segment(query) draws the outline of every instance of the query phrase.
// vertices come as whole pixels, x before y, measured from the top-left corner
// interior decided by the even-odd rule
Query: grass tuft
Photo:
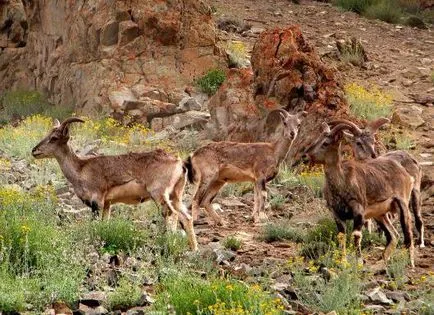
[[[229,236],[225,238],[223,242],[223,246],[227,249],[229,249],[235,251],[239,250],[241,248],[242,244],[241,240],[238,239],[234,236]]]
[[[395,0],[381,0],[366,8],[365,14],[368,18],[377,19],[390,23],[395,24],[399,22],[403,14],[402,9],[396,4]]]
[[[361,86],[353,83],[346,86],[345,90],[347,97],[347,99],[350,105],[350,110],[352,114],[359,118],[369,120],[373,120],[382,117],[390,117],[392,110],[392,96],[383,92],[376,88],[372,88],[370,91]]]
[[[210,96],[215,94],[219,87],[222,85],[226,78],[225,72],[223,70],[219,69],[215,69],[211,70],[202,77],[198,79],[197,80],[196,82],[199,87],[202,91]]]
[[[289,226],[289,224],[285,222],[280,222],[278,223],[270,223],[266,224],[263,230],[262,234],[262,238],[265,242],[269,243],[277,241],[281,241],[288,240],[296,242],[303,242],[305,238],[303,234],[299,231]]]

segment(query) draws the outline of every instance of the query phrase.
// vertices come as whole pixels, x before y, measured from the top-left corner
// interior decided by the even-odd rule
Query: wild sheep
[[[153,151],[141,153],[131,153],[113,156],[78,157],[68,145],[69,137],[69,127],[72,122],[85,122],[78,118],[73,117],[65,120],[61,124],[57,121],[54,127],[43,140],[38,143],[32,150],[32,154],[36,159],[49,158],[56,158],[64,175],[73,186],[76,194],[84,203],[92,209],[94,216],[98,216],[100,208],[102,212],[102,218],[110,218],[110,206],[115,203],[137,204],[151,199],[163,205],[163,214],[169,214],[166,221],[169,229],[175,230],[179,218],[188,235],[189,243],[192,250],[197,250],[197,243],[193,228],[193,221],[182,202],[183,193],[187,178],[186,170],[181,159],[159,149]]]
[[[361,248],[362,228],[366,219],[372,218],[376,220],[385,233],[387,241],[387,245],[383,253],[383,258],[387,262],[396,244],[397,240],[387,219],[387,213],[395,209],[399,210],[401,224],[404,235],[404,243],[409,248],[411,264],[414,268],[414,248],[411,224],[411,216],[408,208],[408,204],[414,180],[399,163],[388,158],[381,157],[361,162],[353,160],[343,161],[341,149],[342,131],[347,130],[352,132],[353,128],[347,124],[339,124],[331,130],[328,125],[324,122],[322,134],[306,150],[307,156],[313,161],[324,165],[326,183],[324,189],[324,195],[328,206],[333,212],[339,233],[339,240],[345,256],[345,220],[353,220],[353,235],[358,257],[361,257]]]
[[[417,243],[421,248],[425,247],[424,240],[424,225],[422,217],[421,194],[422,169],[417,161],[412,155],[405,151],[397,150],[380,155],[385,158],[389,158],[401,164],[415,181],[413,187],[410,200],[410,207],[414,215],[416,228],[419,235]],[[383,125],[389,122],[389,119],[385,118],[380,118],[369,123],[366,128],[362,129],[358,128],[354,123],[346,120],[336,120],[329,123],[335,125],[342,123],[349,124],[352,128],[352,132],[349,134],[344,132],[345,136],[351,145],[355,159],[361,161],[377,157],[377,154],[375,150],[375,136],[378,129]]]
[[[192,201],[192,212],[193,220],[197,220],[199,207],[204,207],[211,218],[219,225],[224,225],[223,221],[210,204],[219,191],[226,183],[245,182],[254,182],[254,201],[253,216],[254,222],[259,222],[267,219],[264,209],[266,196],[266,183],[271,180],[277,175],[279,165],[285,158],[294,139],[297,135],[301,119],[308,113],[302,112],[292,115],[284,110],[280,110],[280,115],[283,125],[283,135],[279,139],[272,143],[259,142],[255,143],[243,143],[223,141],[208,144],[196,150],[186,161],[186,165],[189,169],[189,178],[196,186]]]

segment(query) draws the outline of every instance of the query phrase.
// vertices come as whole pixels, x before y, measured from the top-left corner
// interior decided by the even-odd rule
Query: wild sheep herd
[[[282,135],[272,143],[261,142],[245,143],[223,141],[211,143],[198,149],[185,161],[161,149],[148,152],[108,156],[78,157],[68,144],[70,137],[69,127],[72,122],[84,122],[81,118],[71,117],[61,123],[57,121],[52,130],[31,151],[35,158],[56,158],[64,175],[72,185],[77,196],[91,209],[96,218],[102,209],[102,219],[110,219],[110,206],[116,203],[137,204],[151,199],[162,205],[167,230],[176,230],[179,220],[187,234],[191,250],[197,250],[198,246],[192,223],[197,220],[200,208],[204,208],[212,224],[225,225],[224,221],[212,207],[212,202],[221,188],[227,183],[254,182],[254,205],[252,215],[255,223],[266,221],[265,202],[267,197],[266,184],[277,175],[281,163],[285,160],[292,143],[297,136],[299,127],[307,112],[291,114],[284,110],[279,110],[282,124]],[[348,120],[337,120],[322,124],[321,134],[304,149],[303,155],[313,162],[323,164],[325,176],[324,198],[335,219],[339,233],[338,238],[345,258],[345,221],[353,220],[353,234],[357,255],[361,260],[361,249],[362,227],[373,218],[385,234],[387,243],[382,257],[386,263],[397,244],[398,233],[392,223],[397,213],[404,236],[404,244],[409,249],[411,264],[414,268],[414,248],[411,209],[414,215],[418,238],[418,246],[424,247],[424,228],[422,220],[420,190],[422,174],[418,162],[406,151],[392,151],[378,157],[374,146],[376,132],[389,119],[381,118],[369,123],[364,130]],[[183,195],[187,179],[195,185],[190,213],[183,203]],[[344,138],[351,144],[355,159],[344,159],[341,144]]]

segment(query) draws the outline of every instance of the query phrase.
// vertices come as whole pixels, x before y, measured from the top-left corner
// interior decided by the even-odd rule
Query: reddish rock
[[[275,116],[269,118],[270,122],[265,122],[265,117],[274,109],[283,108],[291,112],[305,110],[310,113],[300,128],[300,135],[294,144],[290,154],[298,160],[303,150],[316,136],[319,130],[318,124],[333,117],[347,118],[348,106],[344,98],[344,92],[342,87],[336,79],[334,71],[323,64],[314,50],[305,40],[298,26],[294,26],[289,28],[268,30],[261,33],[253,49],[251,61],[252,69],[234,69],[229,72],[227,80],[210,100],[209,107],[211,115],[210,128],[210,136],[216,140],[227,139],[238,141],[250,141],[267,140],[268,131],[263,129],[271,127],[266,125],[272,123],[272,129],[277,129]]]

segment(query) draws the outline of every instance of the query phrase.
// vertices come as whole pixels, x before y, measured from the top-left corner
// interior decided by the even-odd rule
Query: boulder
[[[104,1],[90,1],[81,2],[65,0],[53,1],[36,0],[32,1],[11,0],[0,2],[0,48],[3,49],[0,55],[0,90],[17,89],[35,89],[47,95],[50,102],[60,105],[75,106],[76,113],[83,114],[96,109],[106,112],[113,111],[120,115],[125,113],[116,111],[123,106],[123,101],[140,100],[141,96],[165,102],[178,103],[185,95],[168,98],[172,91],[182,91],[197,77],[223,63],[222,58],[215,54],[216,33],[210,8],[201,0],[176,0],[163,2],[156,0],[111,1],[109,5]],[[140,94],[140,86],[153,87],[160,95],[154,95],[151,91]]]
[[[425,123],[424,119],[422,118],[423,110],[415,105],[405,107],[400,107],[396,109],[393,115],[392,119],[392,123],[401,125],[401,126],[410,128],[415,129],[421,126]]]

